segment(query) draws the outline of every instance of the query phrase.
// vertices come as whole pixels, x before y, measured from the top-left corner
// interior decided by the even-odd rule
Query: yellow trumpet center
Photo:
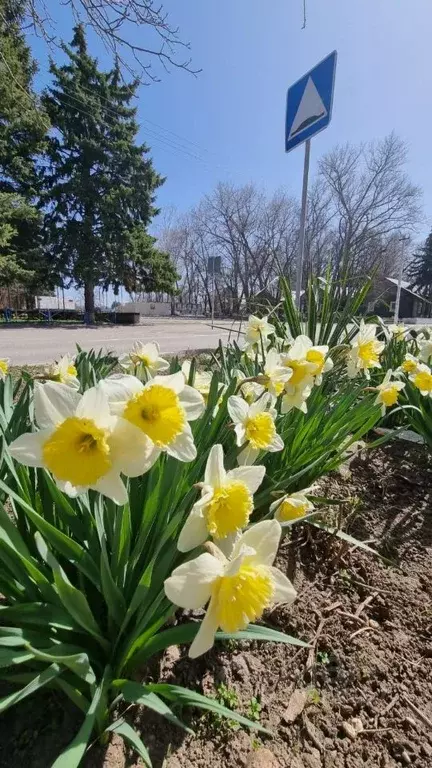
[[[6,360],[0,360],[0,374],[4,375],[5,376],[8,372],[9,366]]]
[[[414,360],[407,359],[402,363],[401,367],[403,372],[410,374],[414,373],[416,370],[417,366],[417,362]]]
[[[131,359],[134,364],[141,364],[147,368],[151,367],[152,362],[149,356],[144,354],[143,354],[136,353],[131,355]]]
[[[306,360],[311,363],[315,364],[317,367],[314,373],[317,374],[321,373],[324,367],[325,359],[325,355],[321,351],[314,349],[309,349],[306,355]]]
[[[399,392],[398,388],[394,385],[390,385],[381,391],[381,400],[385,406],[392,406],[398,402]]]
[[[360,343],[358,349],[358,356],[363,363],[365,367],[373,367],[373,365],[379,362],[379,355],[376,349],[376,340],[372,340]]]
[[[68,481],[75,486],[89,486],[93,485],[110,470],[112,465],[106,430],[100,428],[90,419],[74,417],[70,417],[60,424],[44,444],[42,449],[44,464],[58,479],[64,482]]]
[[[231,576],[223,576],[218,579],[213,589],[213,596],[216,601],[216,608],[218,624],[223,631],[231,633],[244,629],[250,623],[260,618],[266,608],[271,604],[275,590],[274,584],[269,567],[244,563],[240,567],[237,573]]]
[[[244,483],[233,481],[215,490],[212,499],[206,507],[204,511],[208,530],[212,537],[220,539],[245,527],[253,510],[253,498],[247,487]]]
[[[290,378],[288,384],[296,386],[303,382],[304,378],[310,374],[310,366],[307,360],[290,360],[285,362],[285,366],[291,368],[292,374]]]
[[[269,413],[265,412],[261,412],[247,419],[245,425],[246,438],[250,443],[253,448],[262,449],[266,449],[273,440],[276,433],[275,425],[273,419]]]
[[[74,364],[70,364],[67,368],[67,371],[68,375],[76,377],[77,375],[77,370]]]
[[[128,402],[123,413],[123,417],[143,431],[156,445],[161,446],[168,445],[183,431],[185,423],[185,415],[177,394],[171,389],[162,385],[154,384],[136,395]]]
[[[300,518],[304,516],[308,510],[308,506],[306,502],[295,503],[289,499],[285,499],[281,504],[278,509],[278,519],[281,521],[287,521],[296,519]]]
[[[415,375],[413,383],[419,390],[423,391],[432,392],[432,374],[427,371],[420,371]]]

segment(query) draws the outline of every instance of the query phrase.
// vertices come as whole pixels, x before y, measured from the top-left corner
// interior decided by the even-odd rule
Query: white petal
[[[205,519],[202,510],[203,505],[198,502],[193,507],[180,533],[177,544],[177,547],[180,552],[187,552],[195,548],[206,541],[209,535]]]
[[[240,552],[242,547],[246,546],[254,549],[256,553],[256,560],[261,563],[267,565],[272,565],[276,555],[280,540],[282,530],[280,524],[275,520],[265,520],[254,525],[244,532],[234,547],[233,558],[237,556]]]
[[[163,386],[168,387],[178,394],[180,394],[185,386],[185,381],[183,373],[179,371],[173,374],[162,376],[155,376],[150,384],[158,384]]]
[[[268,407],[273,398],[269,393],[265,393],[251,405],[250,410],[250,416],[254,416],[260,413],[268,410]]]
[[[249,409],[248,405],[245,400],[237,396],[233,395],[228,398],[227,406],[229,415],[232,420],[235,424],[244,422],[248,416]]]
[[[187,421],[193,421],[200,417],[204,411],[205,407],[205,403],[203,397],[197,390],[192,387],[185,385],[179,395],[180,402],[186,413]]]
[[[266,471],[264,465],[258,465],[256,466],[246,466],[238,467],[229,471],[227,474],[227,481],[233,480],[243,482],[247,487],[251,493],[255,493],[255,492],[262,482]]]
[[[243,466],[247,465],[248,466],[254,463],[260,452],[258,448],[254,448],[249,444],[237,455],[237,462],[239,466]]]
[[[136,477],[148,471],[158,458],[160,454],[160,450],[148,437],[144,432],[129,422],[122,418],[118,418],[109,439],[110,448],[112,461],[115,468],[120,472],[129,477]]]
[[[104,428],[112,426],[112,419],[107,394],[100,386],[96,386],[89,389],[84,393],[76,410],[76,416],[80,418],[85,418],[93,420],[97,426]]]
[[[52,428],[50,429],[45,429],[35,433],[27,433],[20,436],[9,445],[9,450],[13,458],[22,464],[33,467],[39,467],[43,466],[43,452],[42,454],[43,445],[52,433]]]
[[[275,587],[275,592],[273,600],[274,603],[285,603],[290,604],[295,600],[297,593],[289,579],[277,568],[269,566],[269,568]]]
[[[244,425],[241,423],[239,423],[234,426],[234,431],[236,435],[236,443],[239,448],[242,444],[246,442],[246,431]]]
[[[87,488],[73,486],[69,481],[62,481],[57,478],[54,478],[57,486],[60,490],[71,498],[75,498],[79,495],[87,491]]]
[[[34,399],[35,415],[36,421],[41,428],[47,428],[56,426],[62,422],[67,418],[73,416],[80,401],[82,396],[73,389],[64,384],[48,381],[44,385],[39,382],[35,382],[34,395]]]
[[[211,449],[208,456],[205,472],[205,477],[204,481],[206,485],[217,488],[224,484],[227,476],[224,467],[224,460],[223,447],[219,444],[214,444]]]
[[[114,501],[117,505],[124,505],[128,500],[128,494],[125,486],[120,476],[117,471],[113,470],[104,476],[92,487],[95,490]]]
[[[217,605],[216,600],[212,599],[196,636],[189,649],[189,658],[197,658],[209,650],[213,645],[216,632],[218,628],[218,622],[216,617],[217,611]]]
[[[165,594],[173,604],[185,609],[197,609],[202,607],[210,600],[213,582],[224,573],[224,565],[221,560],[206,552],[198,557],[181,565],[174,570],[171,576],[166,579],[164,583]]]
[[[267,450],[270,452],[277,452],[283,450],[284,446],[284,443],[281,437],[277,434],[276,434],[271,444],[268,446]]]
[[[176,437],[166,448],[167,453],[171,456],[185,462],[193,461],[197,455],[196,447],[194,442],[193,437],[189,424],[186,424],[183,432]]]
[[[121,413],[127,401],[143,390],[143,384],[135,376],[124,374],[116,374],[99,382],[98,386],[106,393],[111,409],[112,413]]]

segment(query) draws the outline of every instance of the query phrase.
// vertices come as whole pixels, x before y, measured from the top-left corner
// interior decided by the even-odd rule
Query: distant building
[[[138,313],[142,316],[147,317],[154,316],[156,317],[171,316],[172,312],[172,305],[170,301],[149,301],[144,301],[128,302],[114,308],[116,313]]]
[[[35,308],[42,310],[75,310],[76,308],[75,300],[70,298],[66,298],[54,296],[35,296]]]
[[[376,314],[384,318],[389,318],[394,316],[397,295],[398,279],[391,277],[381,277],[375,279],[363,305],[363,309],[372,314]],[[402,279],[399,312],[399,318],[413,321],[417,318],[423,318],[431,316],[432,312],[432,304],[410,288],[410,283]]]

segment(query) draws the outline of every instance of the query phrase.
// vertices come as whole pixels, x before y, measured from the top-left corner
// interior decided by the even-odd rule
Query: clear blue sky
[[[339,52],[332,123],[312,143],[312,174],[317,158],[337,143],[368,141],[394,131],[409,144],[409,161],[407,169],[413,181],[424,189],[425,221],[418,234],[424,237],[432,221],[432,165],[431,161],[432,77],[431,54],[432,0],[307,0],[307,27],[302,30],[303,0],[171,0],[165,4],[173,23],[180,25],[183,39],[191,41],[194,66],[203,70],[197,77],[175,70],[160,83],[140,88],[138,114],[142,124],[141,137],[151,145],[156,169],[168,178],[158,197],[158,205],[186,210],[223,179],[242,184],[253,181],[270,192],[284,185],[292,194],[300,194],[303,149],[284,154],[284,112],[287,87],[335,48]],[[36,82],[39,87],[47,81],[47,53],[41,40],[30,39],[41,69]],[[71,17],[55,0],[60,32],[67,41],[71,36]],[[178,148],[164,146],[148,130],[155,131],[159,139],[172,141],[203,160],[195,160]],[[92,51],[104,63],[109,62],[101,43],[91,38]],[[199,146],[194,146],[146,122],[146,118]],[[136,39],[146,43],[146,29],[134,32]]]

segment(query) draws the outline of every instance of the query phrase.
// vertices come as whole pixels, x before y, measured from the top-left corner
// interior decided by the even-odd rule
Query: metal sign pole
[[[215,257],[212,257],[212,301],[211,316],[212,330],[214,326],[214,320],[215,298]]]
[[[300,309],[300,303],[302,280],[302,274],[304,254],[306,221],[307,213],[307,205],[308,183],[310,156],[310,151],[311,141],[309,138],[305,143],[305,149],[302,193],[301,210],[300,223],[299,246],[296,275],[296,296],[295,300],[297,309]]]
[[[403,236],[398,239],[402,244],[401,255],[398,276],[398,281],[396,298],[394,316],[393,323],[397,324],[399,319],[400,299],[401,295],[402,281],[404,269],[405,248],[405,244],[409,239],[408,235]]]

